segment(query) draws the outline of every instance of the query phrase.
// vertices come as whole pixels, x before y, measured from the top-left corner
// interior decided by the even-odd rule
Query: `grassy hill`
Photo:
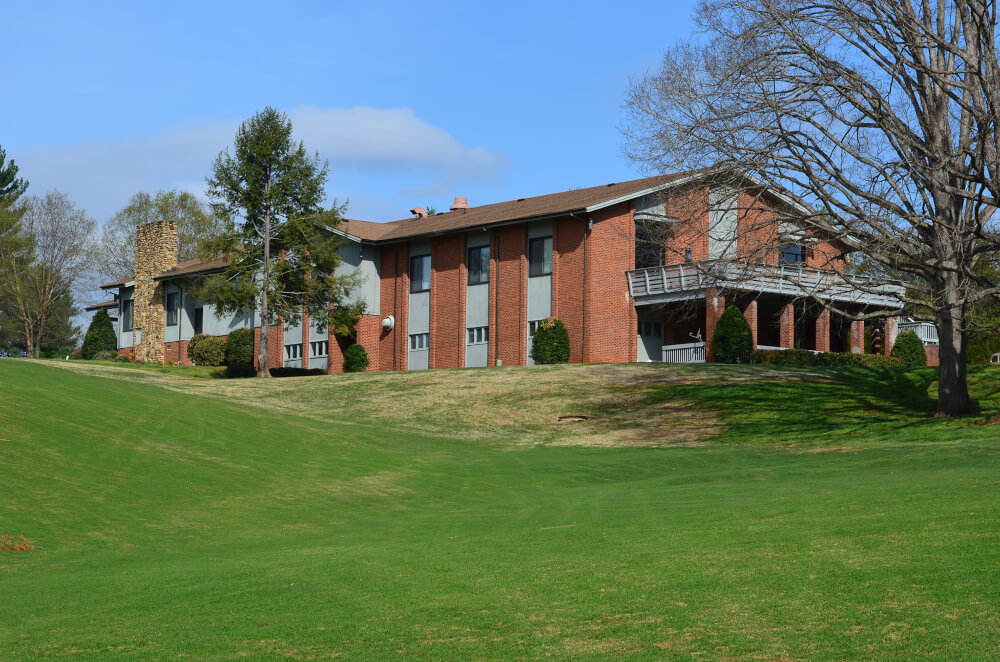
[[[5,360],[0,361],[0,533],[25,534],[37,548],[26,552],[0,551],[0,659],[71,657],[82,659],[330,659],[811,659],[993,659],[1000,653],[1000,525],[998,427],[932,418],[933,371],[785,370],[732,366],[566,366],[266,380],[192,379],[189,372]],[[985,369],[973,373],[975,395],[989,410],[1000,407],[1000,378]],[[557,417],[576,414],[592,420],[560,424]]]

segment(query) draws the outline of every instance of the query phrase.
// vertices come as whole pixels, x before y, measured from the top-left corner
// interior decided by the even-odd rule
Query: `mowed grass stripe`
[[[259,658],[442,659],[630,658],[789,659],[907,659],[930,654],[948,659],[996,658],[998,628],[998,446],[978,428],[948,427],[911,447],[904,437],[856,452],[799,452],[757,444],[665,449],[541,447],[500,448],[400,432],[389,425],[345,425],[191,395],[150,385],[69,374],[26,362],[0,361],[3,484],[0,530],[28,535],[41,547],[29,553],[0,552],[0,580],[11,599],[0,602],[0,659],[52,657],[160,659],[185,655],[195,659]],[[698,398],[696,385],[679,385],[687,397]]]

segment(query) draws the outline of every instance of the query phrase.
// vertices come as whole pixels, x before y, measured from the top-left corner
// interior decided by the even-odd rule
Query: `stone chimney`
[[[165,321],[165,295],[163,283],[153,280],[153,277],[176,266],[178,261],[178,227],[176,223],[163,220],[136,227],[135,254],[135,268],[133,354],[137,360],[162,363],[164,359]]]

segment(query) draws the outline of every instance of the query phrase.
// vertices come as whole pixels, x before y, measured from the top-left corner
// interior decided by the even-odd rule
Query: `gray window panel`
[[[323,357],[328,356],[328,347],[329,343],[328,340],[323,340],[319,341],[312,341],[309,343],[310,347],[310,358]]]
[[[529,240],[529,277],[550,275],[552,272],[552,236],[534,238]]]
[[[133,331],[133,310],[134,304],[133,300],[129,299],[122,302],[122,328],[126,331]]]
[[[805,262],[805,249],[801,246],[788,245],[780,247],[780,264],[799,264]]]
[[[424,350],[429,348],[429,333],[424,333],[420,334],[413,334],[409,336],[410,342],[410,350]]]
[[[489,342],[489,330],[488,326],[484,326],[480,327],[467,328],[467,344],[471,345],[476,344],[485,344]]]
[[[178,324],[179,316],[179,292],[169,292],[166,296],[166,326],[175,326]]]

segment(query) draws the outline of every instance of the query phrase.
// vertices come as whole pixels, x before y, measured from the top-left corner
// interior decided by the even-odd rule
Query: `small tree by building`
[[[365,349],[361,344],[353,344],[347,348],[344,354],[343,368],[345,372],[364,372],[369,366],[369,358]]]
[[[747,321],[737,306],[729,306],[718,319],[712,338],[712,352],[716,360],[728,362],[747,362],[753,349],[753,340],[751,330]]]
[[[86,360],[93,360],[99,352],[115,352],[117,348],[117,341],[113,323],[106,310],[100,310],[95,315],[86,333],[82,348],[82,358]]]
[[[901,358],[907,367],[921,367],[927,365],[926,351],[922,342],[915,332],[907,330],[899,334],[893,347],[891,352],[891,356]]]
[[[570,353],[569,336],[564,324],[559,318],[549,317],[540,322],[532,341],[532,350],[531,355],[536,364],[552,364],[568,362]]]

